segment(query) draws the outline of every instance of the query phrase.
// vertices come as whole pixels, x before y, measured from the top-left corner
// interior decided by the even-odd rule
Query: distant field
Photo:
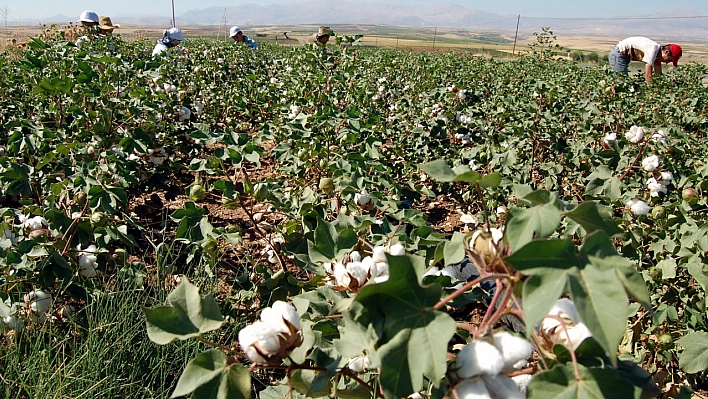
[[[506,58],[528,50],[528,46],[536,40],[533,35],[519,35],[515,46],[513,35],[490,32],[467,31],[458,29],[403,27],[393,26],[352,24],[352,25],[331,26],[338,35],[364,35],[363,45],[371,47],[384,47],[420,51],[460,51],[471,52],[482,55]],[[258,41],[277,41],[284,45],[298,45],[312,40],[312,33],[317,31],[317,26],[298,25],[294,26],[271,25],[243,26],[244,31]],[[622,38],[590,35],[557,36],[557,43],[565,49],[560,55],[579,51],[585,55],[595,51],[603,60],[613,46]],[[206,26],[183,26],[186,37],[199,38],[210,40],[226,40],[228,27]],[[135,40],[145,38],[159,38],[163,27],[136,26],[125,26],[115,31],[128,40]],[[0,31],[0,49],[10,39],[14,38],[23,43],[29,37],[41,34],[41,26],[31,27],[12,27]],[[681,62],[692,62],[708,64],[708,44],[685,42],[681,44],[685,53]],[[287,32],[289,40],[285,40],[283,32]]]

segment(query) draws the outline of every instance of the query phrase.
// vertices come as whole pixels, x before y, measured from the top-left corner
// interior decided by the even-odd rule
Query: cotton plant
[[[489,336],[476,339],[461,349],[451,367],[453,378],[456,382],[454,389],[458,398],[475,398],[484,399],[503,398],[514,399],[526,398],[521,389],[525,390],[525,386],[519,386],[516,381],[506,375],[519,370],[527,366],[526,359],[532,355],[533,347],[529,341],[511,334],[505,331],[501,331]]]
[[[239,345],[251,362],[258,364],[280,364],[282,360],[288,356],[290,352],[301,345],[303,341],[301,329],[300,317],[294,307],[286,302],[276,300],[271,307],[264,308],[261,312],[260,320],[243,328],[238,335]]]
[[[337,291],[348,291],[356,293],[365,285],[369,283],[381,283],[387,281],[389,277],[389,267],[386,253],[396,256],[400,256],[405,254],[405,247],[401,244],[395,244],[388,248],[381,246],[374,246],[372,254],[362,257],[360,252],[352,251],[343,261],[336,261],[326,264],[324,268],[327,275],[325,279],[325,284]]]
[[[557,301],[543,320],[540,326],[540,330],[543,336],[547,339],[551,346],[557,343],[561,344],[573,350],[577,349],[584,340],[592,336],[592,334],[582,320],[573,301],[563,298]]]
[[[295,119],[300,113],[301,112],[300,107],[294,104],[293,103],[290,107],[290,111],[288,115],[288,118],[291,119]]]

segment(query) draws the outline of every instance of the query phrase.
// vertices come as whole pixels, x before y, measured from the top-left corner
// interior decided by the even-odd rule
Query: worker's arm
[[[645,71],[645,80],[647,84],[650,84],[652,79],[652,65],[650,64],[646,64]]]

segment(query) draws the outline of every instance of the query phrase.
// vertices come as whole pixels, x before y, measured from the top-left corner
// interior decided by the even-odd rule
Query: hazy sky
[[[519,14],[523,17],[560,17],[564,18],[583,17],[592,17],[641,16],[674,10],[678,11],[689,10],[704,15],[708,15],[708,0],[627,0],[620,2],[616,0],[543,0],[539,1],[525,0],[379,0],[378,2],[433,5],[450,3],[461,5],[473,10],[486,11],[499,14]],[[91,9],[102,15],[108,15],[114,17],[140,15],[140,14],[171,17],[171,0],[113,0],[109,1],[69,0],[0,0],[0,11],[8,11],[8,21],[32,18],[47,18],[59,14],[78,17],[84,9]],[[223,7],[249,3],[254,4],[286,4],[299,3],[307,0],[174,0],[177,16],[190,10],[216,6]],[[377,2],[372,0],[343,0],[349,3],[368,3]],[[339,0],[328,0],[335,4]],[[678,15],[687,15],[681,11]]]

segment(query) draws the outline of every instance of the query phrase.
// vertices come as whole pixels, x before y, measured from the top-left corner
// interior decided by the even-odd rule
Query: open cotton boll
[[[402,244],[398,243],[390,247],[389,252],[392,255],[396,256],[400,256],[405,255],[406,251],[405,252],[405,248]]]
[[[576,324],[580,322],[580,316],[574,303],[570,300],[566,298],[562,298],[557,301],[556,302],[548,313],[548,315],[554,316],[558,316],[566,320],[566,324]],[[545,317],[542,322],[541,329],[547,333],[549,333],[561,324],[556,318]]]
[[[275,301],[271,307],[264,308],[261,313],[261,321],[268,323],[278,330],[285,333],[289,333],[291,330],[286,322],[291,326],[297,330],[301,329],[300,317],[293,306],[283,301]]]
[[[24,296],[25,303],[27,304],[32,312],[36,314],[42,314],[47,312],[51,306],[52,296],[44,291],[38,289],[30,292]]]
[[[455,391],[456,389],[458,399],[491,399],[490,394],[482,380],[478,378],[479,379],[467,379],[462,381],[455,386]]]
[[[387,264],[386,252],[385,247],[381,246],[375,246],[373,250],[372,257],[375,263],[386,262]]]
[[[482,379],[492,399],[525,399],[526,396],[520,392],[515,382],[509,377],[505,375],[497,374],[499,375],[483,375]]]
[[[638,216],[647,214],[651,211],[652,207],[645,202],[641,200],[637,199],[632,199],[627,202],[627,205],[630,209],[633,214]]]
[[[583,341],[587,338],[592,337],[592,334],[584,323],[579,323],[574,326],[567,328],[567,335],[564,331],[559,331],[559,340],[567,346],[568,340],[574,349],[578,348]]]
[[[363,261],[362,260],[362,258],[360,252],[356,251],[352,251],[349,255],[349,257],[350,261],[359,262]]]
[[[359,373],[365,372],[369,368],[370,364],[370,359],[365,355],[363,354],[350,359],[347,365],[348,368],[353,371]]]
[[[255,363],[264,364],[269,363],[267,358],[274,356],[280,352],[280,344],[279,333],[277,329],[269,323],[261,321],[257,321],[239,331],[238,337],[240,345],[250,360]]]
[[[509,332],[503,331],[493,334],[494,345],[501,353],[504,360],[504,367],[502,371],[506,373],[513,372],[518,364],[524,365],[526,360],[533,352],[533,346],[529,341],[523,338],[511,335]]]
[[[527,390],[527,388],[530,382],[531,382],[532,376],[531,374],[523,374],[512,377],[511,378],[516,385],[517,385],[517,389],[523,394],[525,394]]]
[[[626,134],[625,132],[625,138],[632,143],[637,143],[643,139],[644,135],[644,129],[635,125],[634,124]]]
[[[335,277],[337,284],[342,287],[348,287],[351,282],[351,278],[345,266],[340,262],[335,263],[333,273]]]
[[[363,267],[361,262],[350,262],[346,264],[346,269],[349,275],[355,279],[356,279],[359,286],[363,285],[366,281],[368,277],[368,270]]]
[[[658,156],[657,155],[654,155],[647,157],[642,160],[642,166],[645,171],[651,172],[658,168],[660,161]]]
[[[458,377],[463,379],[475,377],[481,374],[495,375],[500,373],[504,365],[504,360],[500,351],[494,345],[482,340],[478,340],[466,345],[457,356],[455,362],[456,372]]]
[[[608,133],[603,139],[603,142],[608,143],[611,141],[615,141],[617,138],[617,133],[613,132],[612,133]]]

